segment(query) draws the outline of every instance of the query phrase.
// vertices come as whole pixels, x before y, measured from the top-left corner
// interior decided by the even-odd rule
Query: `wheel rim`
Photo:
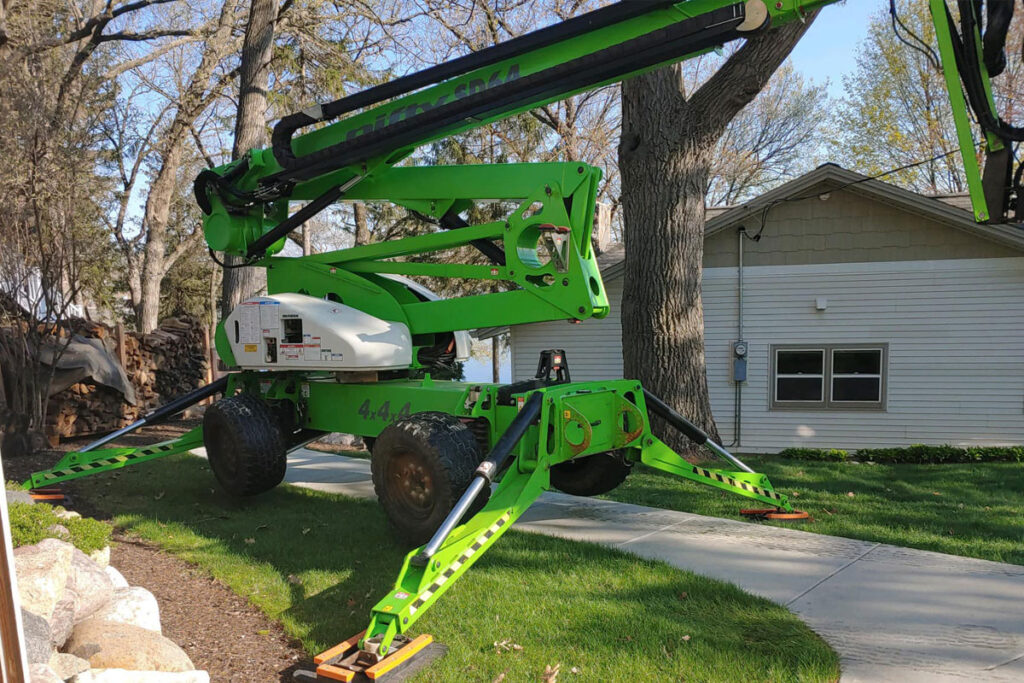
[[[407,515],[418,518],[427,518],[435,507],[435,483],[433,474],[421,459],[411,452],[403,451],[388,458],[385,475],[390,495]]]

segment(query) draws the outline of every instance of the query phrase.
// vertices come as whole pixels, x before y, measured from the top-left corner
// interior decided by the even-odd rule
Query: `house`
[[[791,446],[857,448],[899,446],[918,443],[995,445],[1024,443],[1024,230],[1011,226],[976,225],[965,197],[930,198],[827,164],[742,206],[710,211],[706,229],[703,290],[707,368],[713,412],[724,442],[743,452],[774,452]],[[623,290],[624,252],[619,244],[599,258],[613,310],[609,317],[576,325],[554,322],[518,326],[511,329],[512,375],[517,380],[533,376],[540,349],[565,348],[574,381],[614,378],[622,374],[621,324],[617,313]],[[746,381],[736,381],[736,340],[747,342]]]

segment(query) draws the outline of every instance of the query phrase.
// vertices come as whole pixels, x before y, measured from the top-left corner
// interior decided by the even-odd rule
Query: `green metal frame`
[[[240,372],[232,376],[226,395],[246,391],[272,402],[290,402],[302,428],[326,432],[342,432],[374,437],[391,424],[407,416],[424,411],[438,411],[487,422],[488,444],[493,446],[518,413],[519,407],[534,392],[544,396],[540,419],[517,444],[512,466],[501,475],[487,506],[454,531],[428,565],[422,568],[411,563],[419,548],[407,556],[393,590],[373,608],[365,639],[376,639],[379,654],[386,655],[395,636],[402,634],[490,547],[549,486],[550,467],[577,458],[619,450],[630,460],[791,512],[787,497],[776,492],[765,475],[706,468],[688,463],[652,434],[641,384],[631,380],[561,384],[515,395],[514,405],[498,405],[501,385],[435,381],[430,378],[361,384],[340,383],[328,374]],[[115,469],[202,446],[201,426],[174,441],[143,448],[119,448],[69,454],[51,470],[34,474],[24,487],[35,488]]]
[[[954,52],[952,35],[946,19],[946,0],[929,0],[929,7],[932,17],[956,131],[975,219],[979,223],[986,223],[992,218],[984,192],[982,180],[982,170],[975,152],[981,147],[975,142],[969,107],[963,92]],[[1004,149],[1004,143],[993,133],[985,133],[984,150],[989,153]],[[982,76],[990,106],[996,111],[990,80],[984,66],[984,60],[979,57],[982,66]],[[979,49],[982,42],[979,35],[977,42]]]

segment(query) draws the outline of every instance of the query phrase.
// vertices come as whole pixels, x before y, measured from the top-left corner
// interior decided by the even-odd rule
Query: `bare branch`
[[[109,22],[118,17],[150,6],[164,4],[179,0],[139,0],[113,9],[109,1],[104,12],[86,21],[82,27],[64,36],[55,36],[25,48],[25,53],[34,53],[76,42],[95,35],[95,30],[98,26],[101,31]]]

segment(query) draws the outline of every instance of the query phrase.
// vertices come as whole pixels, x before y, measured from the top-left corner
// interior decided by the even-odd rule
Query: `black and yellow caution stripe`
[[[503,527],[508,523],[511,513],[507,512],[481,534],[470,547],[465,550],[430,586],[418,595],[416,599],[410,606],[409,615],[414,614],[467,562]]]
[[[133,453],[119,455],[102,458],[86,463],[77,464],[65,468],[48,471],[43,474],[43,481],[48,481],[103,468],[107,468],[141,458],[168,452],[179,447],[178,443],[170,442],[141,449]]]
[[[693,473],[749,492],[775,500],[782,500],[782,496],[774,491],[755,486],[752,484],[726,476],[719,472],[705,469],[694,466]]]

